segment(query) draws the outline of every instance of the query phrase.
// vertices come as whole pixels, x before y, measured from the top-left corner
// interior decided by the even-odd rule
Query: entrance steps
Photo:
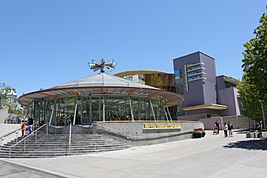
[[[0,158],[32,158],[51,157],[62,156],[75,155],[79,155],[89,153],[94,153],[108,151],[112,151],[125,149],[131,146],[126,143],[120,140],[115,139],[110,136],[102,134],[72,134],[71,139],[71,145],[69,146],[69,134],[48,134],[40,133],[36,138],[35,134],[27,139],[24,147],[24,141],[23,141],[15,147],[9,148],[16,143],[16,140],[12,140],[12,141],[0,147]],[[23,138],[19,138],[18,141],[22,139]]]

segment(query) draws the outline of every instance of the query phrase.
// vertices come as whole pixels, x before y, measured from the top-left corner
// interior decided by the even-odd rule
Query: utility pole
[[[0,107],[2,107],[3,95],[3,90],[5,87],[5,83],[0,83]]]
[[[263,119],[262,117],[263,121],[263,129],[266,129],[266,122],[264,108],[264,104],[263,106],[264,101],[263,100],[259,100],[259,101],[261,105],[262,115]]]

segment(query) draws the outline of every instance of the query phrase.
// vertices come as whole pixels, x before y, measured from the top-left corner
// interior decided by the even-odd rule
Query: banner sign
[[[181,126],[176,124],[144,124],[143,131],[143,133],[160,133],[173,132],[177,132],[181,131]]]

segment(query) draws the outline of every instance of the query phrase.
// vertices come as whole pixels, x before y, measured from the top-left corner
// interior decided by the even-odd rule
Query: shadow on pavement
[[[267,139],[261,139],[257,140],[253,140],[241,141],[233,143],[229,143],[229,144],[222,147],[226,148],[237,148],[251,150],[265,150],[263,151],[267,150]]]

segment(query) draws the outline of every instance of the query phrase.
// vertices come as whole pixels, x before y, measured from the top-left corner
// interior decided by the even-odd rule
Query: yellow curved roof
[[[189,111],[201,109],[205,109],[220,110],[224,110],[228,108],[228,106],[224,105],[215,104],[211,103],[213,104],[201,105],[199,105],[190,107],[186,107],[182,109],[185,111]]]
[[[114,76],[118,76],[118,77],[130,75],[143,74],[159,73],[170,74],[170,73],[158,70],[133,70],[131,71],[127,71],[121,72],[114,74]]]

